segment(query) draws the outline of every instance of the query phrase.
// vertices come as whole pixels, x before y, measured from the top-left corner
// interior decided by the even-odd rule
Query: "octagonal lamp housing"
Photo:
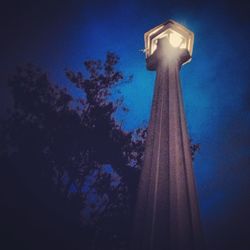
[[[183,49],[187,49],[190,55],[190,59],[189,60],[184,63],[186,63],[190,61],[192,56],[194,39],[194,33],[189,30],[182,25],[172,20],[168,20],[145,33],[144,35],[145,47],[146,58],[147,58],[153,54],[157,47],[158,38],[159,39],[160,39],[164,37],[168,37],[170,44],[175,48]]]

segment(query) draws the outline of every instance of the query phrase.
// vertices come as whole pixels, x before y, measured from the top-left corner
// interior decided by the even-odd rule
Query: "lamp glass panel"
[[[185,43],[184,45],[185,40],[183,36],[182,36],[176,32],[172,30],[171,30],[169,34],[169,41],[172,46],[176,48],[182,48],[184,47],[185,49]]]

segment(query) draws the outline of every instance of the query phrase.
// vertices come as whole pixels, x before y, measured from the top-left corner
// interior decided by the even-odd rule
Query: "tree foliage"
[[[110,100],[111,90],[126,80],[123,74],[115,69],[118,59],[116,55],[108,52],[105,62],[91,60],[84,63],[86,69],[85,74],[66,70],[66,75],[73,87],[81,91],[83,98],[76,100],[67,89],[63,89],[51,83],[46,74],[33,65],[28,65],[18,68],[16,74],[10,79],[9,84],[14,100],[14,110],[6,121],[2,122],[1,131],[1,164],[4,168],[3,182],[7,189],[4,194],[7,214],[6,225],[22,224],[27,234],[32,233],[35,239],[40,238],[39,234],[45,234],[47,238],[46,248],[52,248],[59,244],[56,249],[65,247],[74,243],[77,249],[82,247],[99,249],[100,245],[108,249],[119,249],[118,244],[125,244],[124,230],[120,230],[120,224],[123,219],[124,229],[128,223],[138,174],[138,167],[141,163],[143,151],[144,134],[142,129],[132,132],[124,132],[113,116],[116,110],[122,106],[122,100]],[[27,239],[22,242],[30,242],[24,248],[33,248],[36,241]],[[60,232],[58,237],[54,237],[50,226]],[[39,232],[30,232],[35,223]],[[68,223],[72,226],[73,230],[64,229]],[[18,231],[10,227],[10,231]],[[9,218],[15,213],[14,219]],[[8,181],[14,179],[14,184]],[[11,214],[8,207],[12,207]],[[34,222],[41,218],[37,224]],[[51,245],[50,241],[56,243]]]

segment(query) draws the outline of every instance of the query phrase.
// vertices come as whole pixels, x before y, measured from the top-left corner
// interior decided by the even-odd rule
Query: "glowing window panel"
[[[182,49],[186,48],[185,44],[185,40],[184,37],[183,37],[176,32],[175,31],[171,31],[169,34],[169,41],[171,45],[175,48],[182,48]]]

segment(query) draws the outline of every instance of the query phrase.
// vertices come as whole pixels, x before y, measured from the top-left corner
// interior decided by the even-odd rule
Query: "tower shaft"
[[[157,74],[156,78],[153,101],[149,125],[144,158],[144,163],[139,184],[135,217],[135,226],[133,243],[133,250],[203,250],[199,212],[192,162],[189,138],[187,130],[179,77],[179,71],[180,65],[179,60],[159,60],[156,67]]]

